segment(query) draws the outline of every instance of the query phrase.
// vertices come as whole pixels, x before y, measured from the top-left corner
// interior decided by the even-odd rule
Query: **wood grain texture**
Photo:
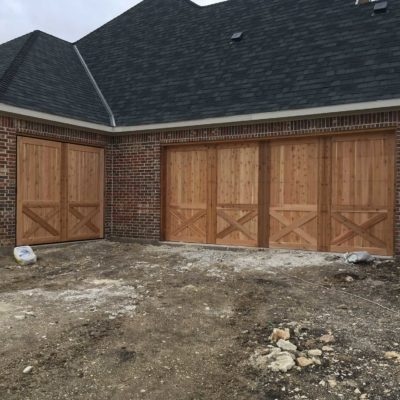
[[[278,247],[316,250],[318,245],[318,194],[319,144],[318,139],[301,139],[271,142],[271,156],[270,201],[270,247],[279,248]]]
[[[269,213],[270,207],[270,185],[271,165],[270,146],[268,142],[259,142],[259,180],[258,187],[259,185],[258,208],[258,246],[266,248],[269,247],[270,219]]]
[[[379,133],[329,136],[273,140],[262,142],[223,143],[174,147],[167,148],[167,221],[169,240],[230,245],[240,245],[292,249],[300,249],[341,252],[365,250],[375,254],[393,255],[394,213],[394,134]]]
[[[258,246],[258,209],[259,193],[258,189],[259,181],[259,143],[245,143],[243,144],[230,144],[217,146],[217,185],[216,189],[217,197],[217,231],[216,244]]]
[[[334,138],[332,144],[332,172],[331,235],[330,250],[343,252],[357,250],[366,250],[375,254],[388,255],[393,254],[394,168],[394,140],[393,135],[381,134]]]
[[[217,159],[217,150],[215,146],[208,146],[207,159],[207,226],[207,236],[206,241],[210,244],[215,244],[217,240],[217,193],[216,189],[218,172]]]
[[[66,241],[103,238],[104,220],[104,153],[102,149],[83,146],[73,145],[33,138],[18,137],[18,164],[17,181],[18,187],[17,210],[17,245],[52,243]]]
[[[104,234],[103,230],[104,224],[104,150],[99,148],[70,144],[66,144],[66,151],[67,198],[66,210],[67,208],[67,241],[102,238]]]
[[[208,191],[209,182],[210,178],[208,172],[208,149],[204,146],[197,146],[195,147],[178,147],[168,149],[166,156],[166,191],[165,206],[166,212],[165,221],[166,225],[165,232],[166,240],[173,241],[184,242],[207,243],[207,205],[209,200]]]
[[[61,172],[61,144],[56,142],[41,140],[32,138],[18,137],[17,172],[18,189],[17,194],[17,245],[23,245],[47,243],[53,243],[61,241],[61,184],[60,180]]]
[[[329,251],[331,230],[330,228],[331,220],[330,216],[331,212],[331,169],[331,138],[328,137],[318,139],[318,149],[319,153],[318,160],[318,218],[317,223],[318,251]]]

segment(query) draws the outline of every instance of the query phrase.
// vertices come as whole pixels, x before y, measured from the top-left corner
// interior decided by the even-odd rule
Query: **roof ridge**
[[[0,98],[3,96],[16,74],[18,70],[23,63],[27,54],[28,54],[32,46],[40,34],[40,31],[35,30],[31,33],[24,43],[12,62],[11,62],[9,66],[0,79]]]
[[[35,30],[35,31],[31,33],[37,33],[38,36],[41,35],[47,36],[48,37],[71,45],[72,43],[69,41],[65,39],[59,37],[47,32],[39,30]]]

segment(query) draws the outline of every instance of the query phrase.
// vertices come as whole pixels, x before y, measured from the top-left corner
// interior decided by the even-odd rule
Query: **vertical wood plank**
[[[208,147],[207,158],[207,244],[215,244],[217,235],[217,173],[218,175],[217,166],[217,147],[214,145]]]
[[[387,167],[388,171],[388,180],[389,184],[387,186],[388,191],[387,196],[388,222],[388,226],[386,230],[386,234],[387,252],[388,255],[393,255],[395,250],[394,247],[394,238],[395,228],[394,224],[395,206],[395,170],[396,144],[395,135],[386,134],[385,137],[385,154],[387,154],[388,159],[388,163]]]
[[[259,149],[259,183],[258,187],[259,191],[258,210],[259,208],[258,233],[258,243],[259,247],[269,248],[269,233],[270,229],[269,225],[270,219],[269,215],[270,195],[270,185],[271,173],[270,162],[271,164],[270,155],[270,144],[266,141],[260,142]]]
[[[106,169],[105,162],[105,149],[98,149],[99,153],[99,162],[100,166],[99,177],[99,197],[100,207],[99,230],[99,238],[104,238],[105,215],[105,173]]]
[[[61,147],[61,175],[60,179],[61,187],[61,196],[60,194],[61,201],[60,205],[62,206],[60,210],[61,214],[61,241],[67,241],[68,234],[67,229],[68,207],[68,201],[67,197],[68,191],[68,161],[67,157],[68,153],[68,144],[62,142]]]
[[[319,138],[318,150],[319,154],[318,159],[318,237],[318,251],[329,251],[330,241],[330,214],[331,192],[331,138]]]

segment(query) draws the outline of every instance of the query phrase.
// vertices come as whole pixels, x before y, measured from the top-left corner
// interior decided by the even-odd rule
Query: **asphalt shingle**
[[[56,115],[74,118],[89,122],[108,124],[109,120],[108,115],[100,99],[88,77],[74,49],[72,44],[36,30],[30,37],[29,48],[22,49],[25,54],[15,56],[20,58],[11,72],[12,77],[0,91],[0,102],[36,111],[44,112]],[[0,46],[0,59],[3,60],[3,53]]]
[[[0,45],[0,86],[5,86],[7,83],[7,77],[5,76],[13,70],[12,65],[32,34],[25,35],[10,41],[4,44]]]
[[[305,108],[400,98],[400,1],[390,0],[388,13],[372,16],[373,4],[357,6],[353,0],[231,0],[202,8],[187,0],[145,0],[139,4],[80,40],[76,43],[112,110],[119,126],[139,125]],[[15,80],[1,101],[100,123],[108,123],[107,114],[73,52],[71,44],[41,35],[32,48]],[[245,32],[242,41],[232,43],[230,39],[234,32]],[[9,45],[0,46],[0,74],[3,63],[4,46]]]

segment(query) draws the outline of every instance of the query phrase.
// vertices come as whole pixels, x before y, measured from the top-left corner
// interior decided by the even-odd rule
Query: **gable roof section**
[[[97,93],[76,53],[72,44],[39,31],[30,34],[0,46],[0,69],[3,73],[0,83],[0,102],[28,109],[95,123],[108,124],[109,120],[107,113]]]
[[[353,0],[230,0],[201,8],[189,0],[145,0],[80,40],[76,44],[94,79],[94,85],[75,52],[72,44],[42,33],[28,46],[26,36],[0,46],[0,75],[7,69],[13,78],[2,95],[0,88],[0,102],[47,113],[108,125],[107,107],[103,104],[95,86],[99,87],[114,115],[119,128],[162,124],[166,126],[190,121],[213,120],[223,117],[261,115],[317,109],[379,101],[400,100],[400,1],[390,0],[388,13],[372,16],[373,3],[356,7]],[[232,43],[230,39],[234,32],[245,32],[241,42]],[[23,54],[21,63],[15,55]]]
[[[354,0],[232,0],[205,7],[197,7],[184,0],[145,0],[140,4],[81,40],[77,44],[115,114],[118,125],[134,125],[188,120],[316,107],[400,98],[400,1],[389,1],[389,12],[372,17],[373,4],[356,6]],[[244,31],[242,42],[230,43],[233,32]]]

